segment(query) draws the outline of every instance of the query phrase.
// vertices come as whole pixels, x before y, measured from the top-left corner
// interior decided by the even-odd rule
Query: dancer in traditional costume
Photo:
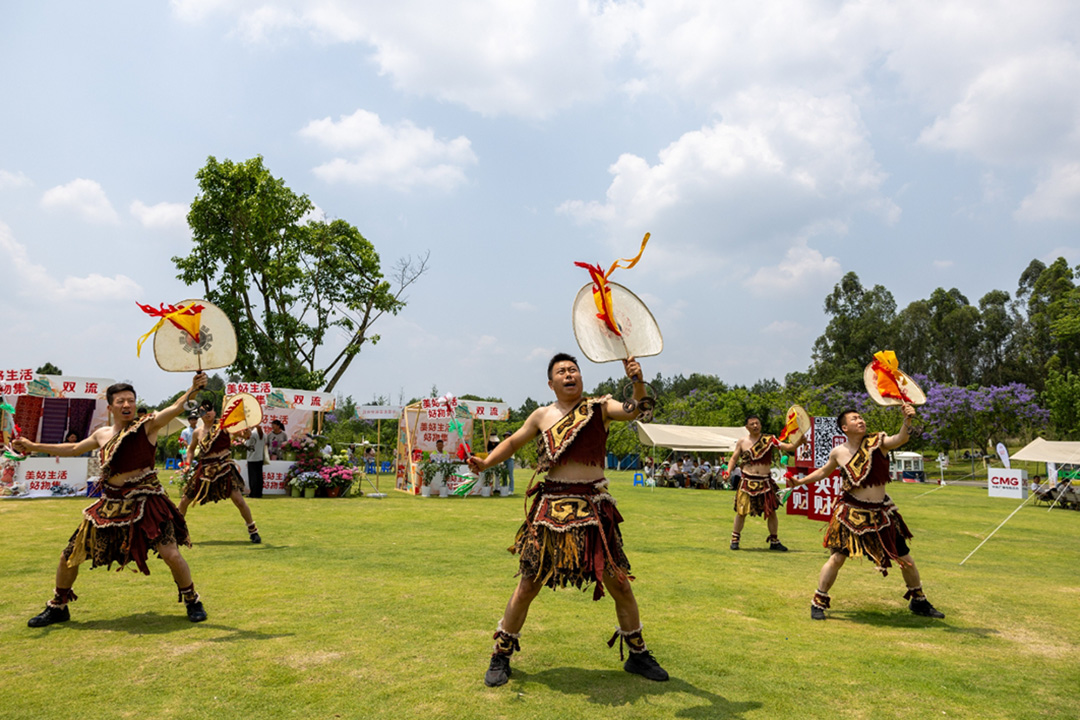
[[[193,477],[186,487],[178,509],[185,516],[190,503],[202,504],[230,499],[238,509],[246,525],[251,543],[261,543],[261,538],[249,507],[242,494],[244,483],[238,467],[231,459],[232,436],[217,420],[216,408],[212,402],[205,400],[199,405],[203,423],[193,434],[192,446],[197,458],[197,466]]]
[[[896,507],[886,493],[885,486],[891,480],[887,452],[898,448],[907,442],[915,409],[905,401],[902,405],[904,420],[899,432],[891,437],[882,432],[867,435],[865,420],[855,410],[846,410],[837,416],[837,425],[847,439],[844,444],[833,449],[825,465],[799,480],[788,478],[788,487],[813,483],[830,476],[837,468],[841,469],[843,494],[836,503],[823,545],[832,552],[821,571],[818,586],[811,603],[811,619],[824,620],[831,601],[829,591],[847,557],[867,556],[885,577],[894,560],[898,563],[906,584],[910,610],[915,614],[935,618],[945,618],[944,614],[933,607],[924,595],[920,575],[906,543],[912,535]]]
[[[18,452],[33,452],[65,457],[75,457],[100,448],[102,497],[83,511],[84,518],[63,552],[57,569],[54,596],[48,602],[43,612],[29,620],[29,627],[41,627],[70,620],[68,603],[77,599],[72,589],[81,563],[89,559],[91,567],[119,565],[121,570],[131,562],[144,574],[150,575],[146,560],[151,549],[168,565],[178,588],[180,601],[185,603],[188,617],[192,622],[204,621],[207,616],[193,583],[189,566],[180,553],[177,545],[191,545],[185,520],[159,483],[155,469],[155,451],[158,433],[180,414],[189,398],[206,384],[206,374],[199,373],[188,391],[166,409],[137,418],[136,395],[132,386],[124,383],[111,385],[105,393],[114,424],[97,430],[86,439],[77,443],[55,444],[34,443],[21,438],[14,441]]]
[[[770,473],[776,448],[791,455],[805,439],[805,435],[800,435],[801,439],[797,444],[784,443],[772,435],[762,434],[762,421],[757,415],[750,415],[745,424],[748,435],[737,440],[728,468],[732,470],[741,462],[741,480],[737,489],[734,504],[735,515],[730,545],[730,550],[739,550],[741,535],[747,515],[765,517],[769,533],[767,540],[769,549],[775,551],[787,551],[787,547],[780,542],[778,535],[778,519],[777,510],[780,504],[777,495],[779,489]]]
[[[535,437],[538,451],[537,472],[547,473],[542,482],[531,485],[528,493],[533,499],[525,521],[517,533],[511,552],[520,555],[520,580],[494,633],[495,645],[484,683],[492,687],[506,684],[511,673],[510,657],[519,647],[519,639],[531,602],[545,585],[553,589],[570,585],[583,590],[594,584],[593,600],[602,598],[605,587],[615,600],[618,628],[607,645],[619,640],[621,659],[624,641],[630,650],[623,669],[660,682],[669,678],[645,645],[637,603],[630,584],[630,564],[624,553],[619,525],[622,521],[603,474],[609,421],[629,421],[639,416],[640,404],[629,411],[611,397],[585,398],[577,360],[563,352],[551,359],[548,368],[549,387],[555,392],[556,402],[533,412],[520,429],[504,440],[484,458],[469,457],[470,466],[476,473],[498,465]],[[624,362],[627,376],[634,379],[634,399],[640,401],[646,393],[639,364],[632,358]]]

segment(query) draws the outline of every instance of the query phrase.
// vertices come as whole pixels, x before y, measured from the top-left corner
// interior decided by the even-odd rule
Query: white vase
[[[430,485],[422,485],[421,488],[421,493],[420,493],[422,497],[430,497],[431,489]]]
[[[480,490],[480,495],[483,497],[491,497],[491,486],[483,486]]]
[[[510,489],[508,485],[504,486],[500,486],[500,494],[502,497],[506,497],[510,496]]]
[[[444,498],[448,497],[449,491],[447,485],[442,485],[439,489],[439,497]]]

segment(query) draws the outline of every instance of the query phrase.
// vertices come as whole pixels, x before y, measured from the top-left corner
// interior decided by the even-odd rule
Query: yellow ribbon
[[[187,312],[188,309],[197,304],[193,302],[186,306],[183,306],[171,313],[164,315],[152,329],[140,337],[137,342],[137,357],[141,357],[141,347],[148,338],[153,335],[163,326],[166,321],[172,321],[179,324],[190,334],[192,334],[190,330],[186,327],[187,323],[178,319]],[[198,330],[196,328],[196,333],[191,336],[197,337]],[[195,316],[187,316],[195,318]]]

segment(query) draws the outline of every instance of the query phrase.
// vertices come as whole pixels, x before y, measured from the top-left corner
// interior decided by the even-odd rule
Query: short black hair
[[[112,404],[114,396],[122,392],[130,392],[137,397],[134,387],[128,383],[117,383],[110,386],[106,389],[106,397],[108,406]]]
[[[569,354],[560,352],[552,357],[548,364],[547,371],[548,380],[551,380],[553,369],[556,363],[568,361],[573,363],[580,371],[580,366],[576,357]]]
[[[845,417],[850,414],[858,414],[858,411],[852,408],[848,408],[841,411],[836,418],[837,427],[842,433],[845,423]]]
[[[284,423],[280,420],[276,419],[271,421],[272,426],[276,425],[284,429]]]
[[[744,425],[748,424],[752,419],[757,419],[761,424],[762,419],[759,415],[755,414],[750,414],[745,417]]]

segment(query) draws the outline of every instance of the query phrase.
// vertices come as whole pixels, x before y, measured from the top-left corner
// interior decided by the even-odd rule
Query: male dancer
[[[86,439],[77,443],[51,444],[34,443],[22,438],[14,440],[15,449],[23,453],[34,452],[73,458],[100,447],[102,498],[83,511],[84,518],[63,552],[56,572],[55,591],[42,613],[28,620],[29,627],[41,627],[70,620],[68,603],[77,599],[72,587],[77,577],[80,563],[90,559],[91,568],[116,562],[122,568],[132,561],[143,574],[150,574],[146,561],[149,550],[154,550],[170,569],[179,591],[179,600],[185,603],[188,617],[192,622],[206,621],[207,615],[195,590],[189,567],[179,552],[178,544],[191,545],[185,521],[158,481],[155,468],[155,450],[158,433],[180,414],[186,401],[207,383],[207,377],[201,372],[196,375],[191,388],[166,409],[136,418],[136,393],[131,385],[121,382],[106,389],[106,397],[114,424],[97,430]]]
[[[893,559],[899,563],[907,588],[904,598],[910,601],[909,608],[914,614],[943,619],[944,614],[933,607],[923,593],[920,576],[906,542],[912,536],[896,507],[884,490],[890,480],[888,458],[885,453],[904,445],[909,437],[910,423],[916,412],[909,403],[902,404],[904,419],[897,435],[888,436],[883,432],[867,435],[865,420],[855,410],[844,410],[837,418],[837,425],[848,441],[832,450],[825,465],[799,480],[788,478],[787,485],[791,487],[813,483],[830,476],[837,468],[841,468],[843,494],[837,502],[825,536],[824,546],[832,551],[822,569],[811,606],[811,619],[825,620],[825,609],[830,607],[829,591],[848,556],[867,556],[873,560],[878,569],[885,577]]]
[[[230,458],[232,436],[216,422],[217,416],[215,404],[207,399],[200,404],[203,424],[195,432],[192,439],[192,450],[197,449],[197,467],[192,479],[186,487],[179,505],[179,512],[186,516],[187,507],[195,500],[200,505],[229,498],[238,509],[247,526],[250,542],[257,544],[262,542],[249,507],[243,496],[243,480],[236,465]]]
[[[741,534],[747,516],[765,516],[769,532],[768,541],[770,551],[788,551],[778,538],[778,515],[779,501],[777,497],[778,487],[771,477],[770,471],[776,447],[786,454],[793,454],[799,446],[778,441],[773,435],[763,435],[761,419],[755,415],[750,415],[744,424],[749,434],[737,441],[728,466],[733,471],[738,462],[742,460],[741,481],[737,489],[734,504],[735,515],[730,550],[739,550]],[[805,442],[805,435],[800,443]]]
[[[621,658],[624,640],[631,650],[623,669],[657,681],[668,680],[668,673],[656,662],[643,639],[638,607],[630,583],[630,565],[624,553],[619,525],[622,521],[603,475],[609,420],[633,420],[640,414],[637,408],[627,413],[622,404],[609,397],[584,398],[582,380],[576,358],[560,352],[548,364],[548,379],[557,401],[534,411],[523,426],[482,459],[472,455],[467,462],[476,473],[502,463],[527,442],[536,437],[538,454],[537,471],[547,473],[545,479],[527,492],[535,498],[510,552],[520,553],[520,580],[494,633],[494,650],[484,681],[490,687],[504,685],[511,674],[510,655],[519,648],[519,637],[531,603],[544,586],[554,589],[571,585],[584,589],[595,582],[593,600],[603,597],[605,586],[615,601],[618,627],[608,644],[610,648],[619,638]],[[634,399],[640,401],[646,395],[640,365],[632,358],[624,362],[627,376],[634,379]]]

